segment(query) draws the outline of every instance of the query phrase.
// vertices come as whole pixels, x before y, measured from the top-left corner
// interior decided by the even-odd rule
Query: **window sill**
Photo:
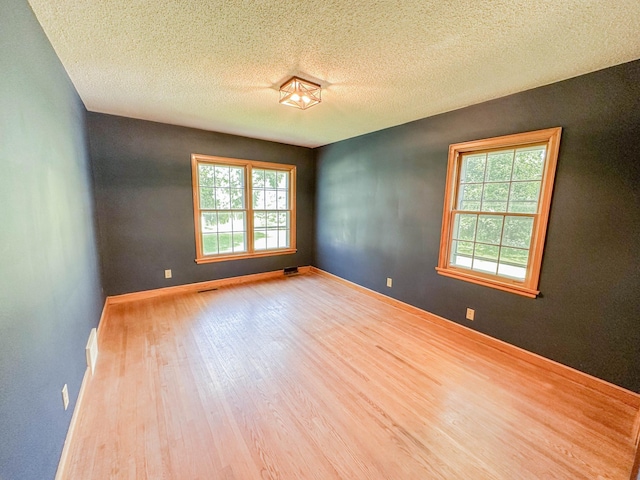
[[[206,257],[196,258],[195,261],[198,264],[214,263],[224,261],[244,259],[257,258],[271,256],[293,254],[297,252],[297,249],[285,249],[281,250],[275,250],[253,253],[243,253],[227,255],[221,255]]]
[[[476,284],[485,286],[520,295],[530,298],[536,298],[540,292],[526,287],[522,285],[494,279],[482,277],[474,274],[464,272],[456,269],[436,267],[436,271],[441,275],[465,281]]]

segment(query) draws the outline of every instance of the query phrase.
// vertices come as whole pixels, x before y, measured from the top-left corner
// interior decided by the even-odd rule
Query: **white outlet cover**
[[[466,313],[466,319],[473,321],[475,316],[475,310],[471,309],[472,308],[467,308]]]
[[[92,376],[95,372],[95,367],[97,360],[98,353],[97,332],[96,328],[93,328],[90,333],[90,335],[85,349],[87,364],[88,368],[91,370]]]
[[[165,278],[167,279],[172,278],[172,271],[170,269],[166,269],[165,272]]]
[[[391,288],[392,286],[392,278],[387,278],[387,287]]]

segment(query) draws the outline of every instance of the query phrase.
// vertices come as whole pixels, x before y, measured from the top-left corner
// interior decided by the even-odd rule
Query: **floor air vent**
[[[204,293],[218,290],[218,287],[215,287],[211,288],[202,290],[198,290],[197,293]]]
[[[285,276],[292,276],[297,275],[299,274],[298,267],[296,266],[294,267],[285,267],[283,271]]]

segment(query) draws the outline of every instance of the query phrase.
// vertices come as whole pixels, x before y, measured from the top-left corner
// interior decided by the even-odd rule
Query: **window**
[[[192,159],[194,217],[196,244],[196,263],[204,263],[242,258],[295,253],[295,192],[296,166],[193,154]]]
[[[451,145],[449,149],[449,158],[439,261],[437,269],[440,274],[534,298],[539,294],[538,283],[561,133],[561,127]]]

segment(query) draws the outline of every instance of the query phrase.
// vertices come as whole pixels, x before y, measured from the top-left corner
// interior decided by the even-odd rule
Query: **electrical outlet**
[[[391,288],[392,286],[392,278],[387,278],[386,285],[387,287]]]
[[[467,308],[466,311],[466,319],[473,321],[475,316],[475,310],[471,309],[472,308]]]
[[[93,328],[90,333],[88,341],[85,349],[87,364],[88,368],[91,370],[92,376],[95,372],[95,368],[98,354],[97,333],[96,328]]]
[[[172,278],[172,270],[170,269],[166,269],[165,272],[165,279],[169,279]]]
[[[68,387],[67,384],[65,384],[62,390],[62,398],[63,402],[64,410],[67,410],[69,403]]]

